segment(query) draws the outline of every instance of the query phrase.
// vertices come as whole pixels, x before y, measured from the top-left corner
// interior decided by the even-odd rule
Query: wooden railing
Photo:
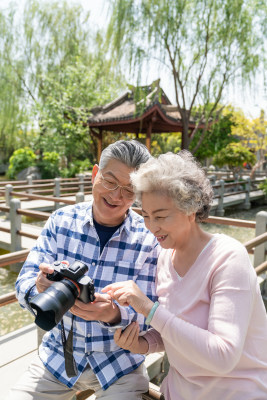
[[[209,217],[203,222],[210,223],[248,228],[253,228],[257,230],[257,221],[260,221],[260,225],[265,227],[265,231],[247,242],[244,245],[249,253],[254,253],[254,261],[256,253],[255,250],[261,246],[264,245],[263,249],[261,249],[260,257],[258,254],[256,259],[257,265],[253,265],[258,276],[267,270],[267,261],[265,261],[267,240],[267,234],[266,230],[267,224],[267,212],[259,212],[256,217],[256,221],[251,221],[218,217]],[[8,254],[0,255],[0,267],[14,264],[25,261],[30,250],[29,249],[25,249]],[[0,297],[0,307],[1,307],[17,300],[14,292],[1,296]],[[37,218],[39,214],[40,219],[47,219],[50,214],[38,212],[29,212]],[[18,214],[27,215],[28,211],[17,209]],[[26,232],[18,231],[17,234],[20,235],[29,236]],[[133,208],[137,213],[141,214],[141,208]],[[32,238],[37,239],[38,235],[31,235]],[[0,206],[0,210],[4,209]],[[5,210],[9,209],[5,206]],[[265,218],[265,223],[262,222]],[[261,259],[261,262],[257,261]]]
[[[62,197],[71,196],[78,193],[91,194],[92,192],[91,176],[85,176],[81,174],[76,178],[56,178],[53,180],[33,180],[29,176],[26,181],[10,181],[2,182],[0,188],[0,204],[5,202],[8,207],[12,197],[18,197],[24,200],[44,200],[51,201],[55,203],[72,204],[70,200],[63,201]],[[214,192],[214,199],[219,202],[215,208],[215,214],[219,216],[224,216],[224,210],[227,205],[223,200],[227,197],[235,195],[245,195],[239,201],[245,209],[249,209],[252,201],[251,193],[259,191],[259,195],[256,196],[264,199],[264,193],[259,189],[259,184],[266,179],[263,177],[251,181],[249,177],[245,179],[232,181],[217,179],[216,175],[212,175],[208,177],[211,181]]]
[[[5,181],[0,183],[0,203],[5,203],[8,207],[12,196],[23,198],[23,200],[49,200],[56,202],[62,202],[62,197],[72,196],[79,192],[86,194],[91,194],[92,190],[91,175],[87,175],[79,174],[78,178],[61,178],[38,180],[32,180],[31,175],[24,181]],[[50,200],[49,196],[54,198]],[[57,198],[57,200],[53,199]]]

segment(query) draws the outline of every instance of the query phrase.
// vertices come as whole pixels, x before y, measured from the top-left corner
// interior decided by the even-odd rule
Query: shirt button
[[[97,264],[94,262],[92,262],[92,266],[95,266]]]

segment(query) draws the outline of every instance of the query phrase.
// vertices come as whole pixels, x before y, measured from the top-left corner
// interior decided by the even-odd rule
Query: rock
[[[27,168],[26,168],[19,172],[17,175],[16,179],[19,180],[26,180],[27,177],[31,175],[32,175],[32,178],[36,180],[37,179],[41,179],[41,174],[38,168],[39,167],[32,166]]]

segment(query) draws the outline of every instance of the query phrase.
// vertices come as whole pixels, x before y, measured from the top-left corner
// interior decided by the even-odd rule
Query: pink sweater
[[[267,318],[256,275],[244,246],[234,239],[222,234],[216,234],[197,259],[185,276],[180,281],[171,261],[172,250],[162,250],[158,262],[157,291],[160,304],[155,313],[151,323],[152,328],[145,336],[149,343],[149,352],[161,351],[165,348],[170,365],[170,370],[161,387],[166,400],[267,400]]]

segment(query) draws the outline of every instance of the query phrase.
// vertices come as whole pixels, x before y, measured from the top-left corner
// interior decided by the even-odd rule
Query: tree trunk
[[[189,135],[188,122],[186,118],[183,118],[182,123],[183,123],[182,134],[182,138],[181,149],[184,150],[188,150],[189,148],[189,143],[190,143],[189,139]]]
[[[259,167],[260,169],[261,164],[262,166],[265,160],[263,159],[259,160],[257,162],[252,168],[250,175],[250,179],[253,180],[254,180],[256,171]]]

